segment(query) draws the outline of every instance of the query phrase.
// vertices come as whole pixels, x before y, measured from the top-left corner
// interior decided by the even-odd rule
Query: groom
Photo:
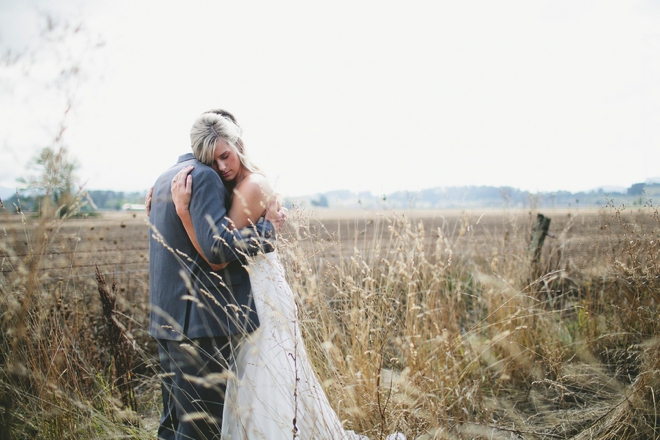
[[[279,229],[284,221],[283,213],[269,209],[265,220],[252,227],[250,239],[229,228],[226,207],[229,196],[218,174],[210,167],[196,160],[191,152],[179,157],[177,163],[162,174],[155,183],[148,213],[152,227],[150,238],[150,333],[158,342],[160,362],[163,371],[162,380],[163,411],[158,431],[158,439],[205,439],[220,438],[225,388],[223,374],[229,368],[234,347],[241,337],[257,328],[259,324],[252,298],[249,277],[240,260],[243,255],[273,250],[269,240],[275,239],[275,224]],[[173,178],[181,169],[194,164],[192,173],[194,185],[189,208],[195,232],[202,252],[212,264],[228,263],[225,268],[214,273],[203,257],[196,251],[176,213],[170,190]],[[239,130],[234,117],[225,110],[213,110],[228,121],[226,132],[215,133],[218,139],[203,139],[212,149],[219,138],[230,141],[241,135],[231,132]]]

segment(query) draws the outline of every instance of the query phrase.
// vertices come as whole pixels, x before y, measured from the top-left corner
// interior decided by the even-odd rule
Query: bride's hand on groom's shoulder
[[[171,183],[171,188],[172,200],[176,208],[176,212],[180,214],[188,210],[192,194],[192,176],[189,174],[195,166],[187,166],[180,170],[174,177]]]

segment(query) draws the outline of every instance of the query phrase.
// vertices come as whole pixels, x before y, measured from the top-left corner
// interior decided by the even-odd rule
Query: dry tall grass
[[[298,225],[296,238],[282,247],[292,286],[301,299],[306,341],[332,400],[348,425],[375,438],[399,429],[412,438],[657,438],[660,432],[656,403],[659,375],[659,222],[657,209],[650,207],[634,214],[622,207],[611,206],[599,215],[601,233],[579,243],[571,237],[572,218],[544,252],[542,266],[535,269],[526,258],[531,221],[504,214],[498,231],[480,223],[481,218],[465,215],[454,229],[447,224],[426,232],[424,223],[396,215],[354,223],[351,238],[335,235],[304,220]],[[352,252],[334,242],[353,243]]]
[[[532,218],[504,212],[494,221],[465,213],[458,222],[424,222],[399,213],[337,222],[339,229],[324,226],[302,211],[292,218],[278,248],[292,288],[299,301],[300,318],[308,352],[334,406],[347,427],[377,440],[398,429],[411,438],[647,439],[660,437],[656,394],[659,388],[660,219],[656,208],[648,206],[636,212],[611,205],[597,216],[599,232],[579,239],[572,233],[578,215],[566,219],[554,240],[547,240],[539,268],[529,268],[527,247]],[[154,421],[159,408],[155,353],[144,333],[148,298],[135,298],[91,280],[79,284],[40,269],[56,249],[75,252],[81,235],[57,233],[69,219],[14,222],[5,217],[2,244],[0,361],[2,438],[155,438]],[[104,289],[117,303],[105,316],[98,290]],[[134,395],[124,391],[130,382]],[[132,371],[120,371],[129,362]]]
[[[138,406],[136,395],[143,409],[155,399],[146,389],[153,380],[155,369],[149,367],[149,357],[134,342],[126,317],[115,304],[117,293],[114,286],[108,287],[102,274],[83,281],[73,275],[77,268],[71,262],[81,240],[79,234],[62,233],[62,228],[77,211],[74,203],[61,219],[47,213],[38,219],[30,219],[21,213],[19,222],[4,212],[0,248],[0,327],[0,437],[4,439],[123,438],[129,437],[148,438],[153,434],[141,427],[139,419],[130,408]],[[47,270],[54,260],[65,269]],[[135,380],[134,375],[142,375],[146,380]]]

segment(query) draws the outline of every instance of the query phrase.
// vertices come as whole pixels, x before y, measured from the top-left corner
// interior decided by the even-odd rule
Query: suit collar
[[[187,153],[178,157],[177,163],[180,163],[186,161],[195,159],[194,155],[191,153]]]

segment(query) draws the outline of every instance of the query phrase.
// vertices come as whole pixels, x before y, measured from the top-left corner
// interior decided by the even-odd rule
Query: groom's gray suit
[[[198,161],[190,153],[180,157],[177,163],[158,178],[154,186],[150,217],[152,228],[150,236],[150,334],[158,340],[161,365],[165,373],[162,387],[164,409],[159,430],[159,438],[219,438],[225,387],[220,383],[210,385],[193,379],[224,371],[228,367],[233,343],[241,335],[252,331],[258,327],[257,313],[252,302],[249,277],[241,262],[243,255],[272,250],[269,239],[274,238],[274,229],[269,221],[260,222],[248,235],[229,230],[226,216],[229,197],[221,180],[214,170]],[[193,180],[192,196],[189,207],[197,239],[204,255],[214,264],[229,262],[229,266],[215,274],[202,256],[198,254],[189,238],[172,202],[170,186],[173,178],[180,170],[189,165],[195,166],[191,173]],[[182,420],[180,416],[191,413],[207,413],[210,417],[189,417]]]

